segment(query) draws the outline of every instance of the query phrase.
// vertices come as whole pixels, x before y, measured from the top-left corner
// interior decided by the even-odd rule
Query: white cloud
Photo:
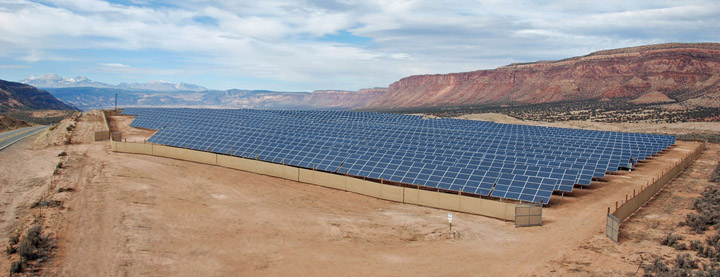
[[[106,67],[119,68],[127,68],[131,66],[125,64],[119,63],[101,63],[99,64]]]
[[[0,2],[0,62],[72,61],[125,77],[132,73],[161,74],[150,79],[166,78],[163,73],[202,79],[202,75],[222,76],[227,79],[260,79],[263,85],[278,83],[273,89],[305,90],[330,88],[347,89],[386,85],[410,74],[455,72],[497,67],[508,63],[563,58],[603,49],[662,42],[720,41],[716,28],[720,25],[720,5],[712,1],[554,1],[550,3],[531,1],[455,1],[451,3],[431,0],[374,0],[368,1],[352,0],[326,1],[322,0],[236,1],[134,1],[128,6],[97,0],[57,0],[47,4],[23,0]],[[138,53],[133,61],[113,58],[118,63],[107,63],[71,52],[78,50]],[[343,32],[369,38],[369,42],[331,41],[321,38]],[[154,57],[147,51],[172,53]],[[181,57],[182,61],[166,60],[167,56]],[[138,60],[148,62],[140,66]]]

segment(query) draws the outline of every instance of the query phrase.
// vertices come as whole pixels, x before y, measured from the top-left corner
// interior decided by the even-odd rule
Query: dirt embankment
[[[3,194],[0,212],[0,235],[3,241],[18,234],[22,240],[26,231],[32,226],[43,226],[42,231],[52,241],[63,239],[56,234],[64,222],[62,216],[66,209],[65,202],[71,196],[77,177],[83,175],[73,172],[76,167],[84,168],[82,154],[89,148],[82,144],[91,142],[94,137],[93,122],[102,122],[97,112],[84,115],[77,113],[66,119],[56,126],[15,144],[0,152],[0,189]],[[37,274],[53,263],[54,259],[52,254],[38,260],[28,261],[25,272]],[[15,253],[0,260],[0,271],[8,272],[11,264],[19,260],[19,253]],[[5,247],[13,247],[19,252],[18,245],[9,245]],[[43,258],[45,262],[37,263]]]
[[[27,122],[9,117],[0,115],[0,132],[5,131],[31,126]]]
[[[61,187],[73,188],[72,192],[53,193],[50,197],[63,203],[55,216],[43,214],[58,240],[56,257],[42,269],[44,275],[192,275],[215,276],[240,275],[439,275],[467,276],[488,275],[625,275],[635,271],[639,263],[639,252],[658,253],[653,245],[659,231],[649,230],[659,224],[673,228],[693,194],[707,184],[697,181],[687,192],[688,182],[706,178],[703,165],[720,157],[718,145],[712,145],[690,169],[677,178],[637,215],[623,225],[622,245],[616,245],[604,237],[605,214],[609,206],[677,161],[694,147],[694,143],[680,142],[676,147],[640,165],[636,170],[609,176],[606,181],[595,182],[588,189],[578,190],[563,197],[555,194],[553,203],[544,209],[544,227],[514,228],[512,223],[474,215],[454,213],[453,234],[448,231],[447,211],[380,200],[346,192],[225,168],[151,156],[113,153],[106,142],[90,141],[99,121],[84,116],[79,119],[72,139],[74,144],[33,149],[30,144],[14,150],[27,152],[24,159],[41,166],[40,158],[53,158],[60,149],[68,153],[61,176],[53,191]],[[40,192],[11,198],[21,207],[39,197]],[[38,177],[50,178],[58,157],[36,170],[49,173]],[[19,174],[23,165],[0,154],[0,164],[16,163]],[[652,210],[650,218],[664,218],[658,223],[643,218],[642,212]],[[5,179],[24,180],[23,176],[4,172]],[[115,120],[121,130],[130,131],[121,118]],[[677,207],[668,215],[665,200]],[[14,183],[7,190],[19,191],[23,188]],[[139,139],[145,130],[133,130],[134,136]]]
[[[139,128],[135,128],[129,127],[135,117],[133,116],[108,116],[107,118],[109,127],[111,132],[122,132],[122,141],[129,142],[144,142],[150,137],[155,134],[156,130],[152,130]]]

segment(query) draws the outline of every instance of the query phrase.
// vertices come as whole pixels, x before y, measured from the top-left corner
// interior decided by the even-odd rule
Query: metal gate
[[[515,208],[515,227],[540,226],[542,225],[542,204],[518,204]]]
[[[606,229],[606,236],[610,238],[612,240],[617,243],[618,241],[619,232],[619,228],[620,222],[618,218],[609,213],[607,214]]]

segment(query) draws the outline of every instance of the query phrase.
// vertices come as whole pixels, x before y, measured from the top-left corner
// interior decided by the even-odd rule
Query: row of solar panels
[[[616,155],[615,160],[616,164],[618,164],[618,168],[620,166],[624,166],[628,163],[625,161],[624,163],[620,157],[619,159]],[[643,154],[643,156],[648,156],[653,152],[650,152],[646,150]],[[617,169],[609,168],[609,170],[615,170]],[[595,176],[598,177],[603,177],[601,176]],[[639,155],[638,153],[636,156]],[[449,145],[447,144],[446,144],[444,145]],[[607,151],[605,150],[604,150],[602,151]],[[622,161],[617,161],[620,160]],[[451,145],[450,147],[452,147]],[[655,151],[657,151],[656,149]]]
[[[626,166],[630,157],[647,157],[663,148],[659,143],[648,143],[646,148],[625,151],[617,146],[603,145],[595,145],[596,149],[586,148],[576,144],[572,146],[569,142],[562,145],[554,145],[558,142],[549,142],[545,141],[537,142],[508,141],[490,142],[479,140],[472,144],[467,142],[461,144],[456,141],[429,141],[416,138],[411,138],[399,136],[394,137],[401,143],[382,141],[371,142],[370,146],[377,147],[381,143],[385,144],[390,143],[393,149],[409,145],[429,151],[434,151],[434,145],[442,146],[441,152],[445,152],[453,150],[472,149],[476,152],[490,151],[489,149],[513,151],[520,151],[524,153],[543,154],[554,156],[586,156],[594,158],[601,158],[606,154],[612,161],[611,166],[605,170],[617,170],[617,168]],[[393,135],[388,133],[380,133],[364,132],[362,136],[351,137],[334,134],[325,133],[312,136],[303,134],[301,130],[294,132],[285,128],[283,132],[291,134],[295,137],[304,137],[337,141],[343,141],[347,144],[353,145],[361,142],[365,138],[370,135],[382,136]],[[277,134],[262,130],[264,137],[273,136]],[[232,134],[232,131],[214,130],[213,133],[225,133]],[[465,155],[472,152],[463,151]],[[204,138],[208,135],[199,134]],[[287,136],[288,134],[280,134],[280,136]]]
[[[603,177],[606,171],[628,166],[631,158],[641,160],[673,144],[674,137],[666,136],[513,125],[476,121],[439,119],[424,120],[417,116],[375,113],[308,111],[285,111],[128,108],[123,113],[138,116],[131,126],[160,130],[150,140],[150,142],[251,158],[302,167],[411,184],[453,191],[533,202],[547,203],[553,191],[572,191],[575,184],[589,185],[592,177]]]
[[[634,147],[646,147],[637,150],[644,152],[640,154],[654,153],[664,148],[668,143],[672,144],[672,141],[667,139],[664,141],[643,141],[642,144],[637,145]],[[243,124],[246,126],[252,126],[259,125],[259,128],[267,128],[278,124],[283,121],[273,118],[262,118],[265,120],[259,119],[255,124]],[[348,129],[344,126],[339,126],[337,125],[324,128],[320,128],[323,126],[316,126],[320,123],[315,123],[316,127],[313,129],[319,129],[323,132],[328,132],[334,129]],[[583,145],[585,147],[591,147],[587,144],[592,144],[593,137],[579,137],[572,140],[577,140],[582,139]],[[374,126],[360,126],[364,129],[365,133],[372,132]],[[192,120],[179,120],[176,122],[184,122],[185,124],[196,125]],[[535,135],[526,139],[536,138],[542,140],[547,140],[550,138],[539,137],[536,133]],[[560,138],[556,136],[552,137],[552,141],[558,141]],[[465,137],[478,137],[471,134],[466,134]],[[503,138],[508,141],[512,140],[511,136]],[[438,130],[434,130],[432,134],[438,134]],[[562,145],[566,144],[569,142],[563,142],[557,145]],[[391,132],[397,132],[397,129],[392,129]],[[381,127],[383,129],[387,131],[388,127]],[[349,126],[352,128],[357,128],[357,126]],[[642,136],[638,136],[638,139],[642,139]],[[540,128],[543,129],[553,129],[551,128]],[[281,125],[277,127],[287,127]],[[452,139],[452,137],[448,137],[447,139]],[[447,145],[447,143],[443,143],[443,145]],[[153,126],[156,127],[163,127],[161,126]],[[613,133],[616,134],[623,134],[621,133]],[[245,122],[248,123],[254,123],[252,122]]]
[[[575,159],[575,163],[581,162],[574,157],[588,157],[584,160],[609,160],[606,167],[599,171],[595,177],[603,177],[606,170],[616,170],[620,167],[627,167],[628,163],[627,157],[633,153],[623,153],[618,149],[609,148],[605,149],[595,149],[590,152],[580,152],[590,150],[575,146],[557,146],[544,142],[537,142],[533,145],[517,142],[513,144],[496,143],[485,145],[459,145],[452,142],[440,143],[441,149],[435,149],[436,142],[424,145],[422,140],[403,138],[400,143],[392,142],[373,142],[365,146],[380,148],[389,148],[388,151],[401,150],[405,152],[414,152],[423,151],[428,154],[443,153],[449,153],[453,156],[472,162],[471,158],[482,159],[482,156],[472,157],[473,153],[464,149],[473,149],[477,152],[506,154],[514,151],[523,157],[532,157],[536,159],[545,160],[552,158],[558,158]],[[175,139],[181,139],[184,144],[190,143],[191,147],[206,148],[213,145],[213,141],[206,139],[214,133],[227,133],[236,136],[241,135],[230,129],[200,133],[196,130],[181,134],[173,134]],[[255,137],[262,137],[264,142],[276,138],[282,138],[295,132],[284,130],[285,136],[279,136],[269,131],[246,128],[243,140],[253,139]],[[323,141],[339,142],[347,147],[360,144],[360,140],[325,134],[318,134],[313,138]],[[305,137],[299,129],[292,138]],[[200,141],[194,141],[187,135],[196,135]],[[648,156],[653,154],[646,150],[642,156]],[[362,137],[367,137],[366,132]]]
[[[540,137],[544,133],[548,134],[554,138],[558,138],[562,136],[568,136],[572,138],[580,137],[584,137],[588,140],[600,139],[607,136],[615,138],[626,138],[635,141],[643,138],[658,139],[658,137],[647,134],[640,134],[609,132],[596,131],[576,129],[550,128],[533,126],[509,125],[520,128],[532,128],[527,131],[536,137]],[[422,131],[427,122],[432,122],[439,121],[447,123],[448,126],[458,125],[450,123],[466,120],[440,119],[436,119],[431,121],[425,120],[420,121],[418,116],[404,116],[415,120],[408,120],[405,122],[412,122],[413,126],[403,128],[404,126],[396,124],[397,122],[393,121],[392,129],[397,132],[410,128],[415,132]],[[507,131],[501,130],[503,126],[509,124],[499,124],[488,122],[484,122],[479,125],[487,125],[483,128],[470,128],[468,124],[463,124],[463,129],[455,131],[461,132],[466,131],[478,131],[489,132],[494,130],[502,135],[511,133]],[[164,124],[170,124],[173,120],[177,123],[183,122],[192,123],[192,121],[202,122],[206,120],[201,116],[177,116],[173,119],[173,112],[167,114],[169,121],[163,121]],[[321,121],[316,118],[312,118],[317,127],[324,123],[330,123],[333,128],[342,123],[358,123],[355,121]],[[254,118],[259,122],[265,122],[281,124],[286,123],[281,121],[277,121],[275,117],[264,115],[260,118]],[[213,120],[221,120],[233,121],[237,119],[237,116],[227,116],[215,118]],[[385,127],[377,124],[385,122],[379,120],[370,125],[365,128],[371,128],[374,126]],[[436,134],[436,127],[425,131],[430,134]],[[667,142],[672,138],[660,138]],[[222,112],[228,110],[216,110]]]

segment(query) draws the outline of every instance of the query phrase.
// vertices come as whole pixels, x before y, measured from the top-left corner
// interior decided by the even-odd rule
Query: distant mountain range
[[[39,110],[43,109],[62,110],[73,110],[75,108],[57,99],[45,90],[39,90],[32,86],[25,84],[0,80],[0,112],[5,112],[19,110]]]
[[[128,90],[104,88],[80,87],[82,88],[66,88],[48,89],[54,96],[83,110],[88,110],[106,108],[112,108],[115,103],[115,95],[118,94],[118,107],[196,107],[279,109],[311,109],[344,110],[362,107],[385,93],[386,89],[367,89],[356,92],[346,91],[288,92],[281,92],[257,90],[238,90],[234,89],[225,91],[210,90],[202,91],[188,91],[166,92]]]
[[[32,76],[20,82],[45,89],[61,100],[83,110],[110,108],[115,106],[115,95],[117,94],[119,107],[151,107],[155,106],[176,107],[215,107],[238,108],[281,109],[311,109],[344,110],[364,107],[385,93],[385,88],[364,89],[357,91],[326,90],[310,92],[282,92],[263,90],[208,90],[201,86],[183,83],[171,83],[160,81],[153,81],[146,83],[139,83],[112,85],[94,81],[82,76],[74,78],[64,78],[54,74],[47,74],[37,77]]]
[[[197,85],[159,81],[112,85],[94,81],[85,77],[63,78],[55,74],[47,74],[37,77],[29,77],[21,82],[46,89],[60,100],[84,110],[113,107],[116,93],[120,107],[140,106],[213,107],[275,109],[333,109],[338,110],[359,109],[384,111],[436,107],[491,106],[523,105],[545,103],[569,103],[592,100],[602,101],[611,100],[625,101],[631,105],[653,105],[673,110],[691,110],[697,108],[720,108],[720,43],[672,43],[599,51],[583,56],[554,61],[543,61],[508,65],[496,69],[459,73],[409,76],[391,84],[389,88],[364,89],[357,91],[342,91],[328,90],[309,92],[282,92],[262,90],[209,90]]]
[[[80,76],[73,78],[64,78],[56,74],[45,74],[37,77],[31,76],[19,82],[41,88],[74,88],[81,87],[106,88],[128,90],[159,91],[169,92],[170,91],[200,91],[207,90],[206,88],[198,85],[183,83],[173,83],[160,80],[155,80],[144,83],[121,83],[117,85],[112,85],[91,80],[84,76]]]
[[[720,43],[702,43],[694,44],[672,43],[601,51],[584,56],[555,61],[544,61],[509,65],[495,69],[460,73],[409,76],[390,85],[388,92],[368,105],[365,109],[384,110],[438,107],[524,105],[530,104],[598,100],[623,99],[632,104],[656,104],[669,109],[720,108]]]

